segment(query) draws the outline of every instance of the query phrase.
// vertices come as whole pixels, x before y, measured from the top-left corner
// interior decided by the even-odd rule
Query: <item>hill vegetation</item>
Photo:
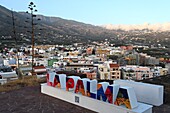
[[[83,23],[74,21],[72,20],[68,20],[56,17],[49,17],[41,15],[37,15],[36,19],[34,21],[36,25],[35,28],[35,35],[36,43],[39,44],[70,44],[78,42],[86,42],[97,41],[101,41],[105,39],[116,38],[116,36],[113,31],[111,31],[101,27]],[[31,34],[28,32],[31,31],[31,25],[30,14],[28,14],[24,12],[14,12],[15,21],[17,37],[20,42],[23,43],[31,44]],[[11,11],[2,6],[0,6],[0,35],[1,41],[2,39],[4,43],[8,44],[9,40],[12,40],[13,36]],[[38,21],[37,19],[39,18],[42,20]],[[43,29],[41,30],[38,29]]]
[[[35,43],[38,44],[65,44],[82,43],[87,44],[93,42],[93,41],[102,42],[102,43],[107,40],[111,44],[125,45],[126,44],[142,45],[153,46],[164,46],[168,48],[170,47],[169,42],[170,44],[170,32],[168,31],[154,31],[146,28],[144,29],[135,29],[126,31],[121,29],[122,28],[109,30],[100,26],[96,26],[79,22],[72,20],[68,20],[57,17],[51,17],[40,15],[36,15],[36,18],[34,19],[35,25]],[[31,21],[30,19],[31,15],[24,12],[14,12],[15,21],[15,25],[17,37],[18,45],[25,44],[30,45],[31,43]],[[11,11],[6,8],[2,6],[0,6],[0,41],[1,39],[0,46],[8,45],[6,46],[10,46],[15,44],[15,42],[13,36],[13,27],[12,22]],[[37,20],[39,17],[40,21]]]

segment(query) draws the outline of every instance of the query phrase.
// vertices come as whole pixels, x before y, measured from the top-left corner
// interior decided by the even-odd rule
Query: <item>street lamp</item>
[[[35,10],[36,6],[33,2],[30,2],[29,6],[28,7],[29,10],[30,10],[31,20],[31,25],[32,31],[31,32],[32,46],[32,76],[34,73],[34,68],[33,70],[34,62],[34,44],[35,46],[34,37],[34,25],[35,25],[34,21],[34,17],[35,17],[37,16],[33,13],[38,11],[37,10],[36,8]],[[28,11],[26,12],[27,14],[28,12]]]

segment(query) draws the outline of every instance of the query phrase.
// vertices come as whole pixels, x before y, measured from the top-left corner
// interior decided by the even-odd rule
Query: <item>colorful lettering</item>
[[[85,95],[85,91],[83,81],[82,80],[78,80],[76,86],[75,93],[79,93],[78,92],[82,93],[82,95]]]
[[[72,78],[66,78],[66,91],[69,91],[70,88],[74,88],[74,79]]]
[[[54,87],[56,87],[68,91],[84,95],[90,97],[94,99],[102,100],[102,101],[106,102],[120,106],[121,105],[125,105],[127,108],[132,109],[138,106],[138,105],[135,93],[133,88],[131,87],[120,87],[120,85],[116,84],[109,85],[109,83],[107,82],[102,82],[97,84],[97,80],[92,80],[85,78],[86,79],[81,79],[81,78],[76,76],[72,76],[66,77],[66,75],[64,74],[57,74],[52,72],[47,74],[47,85]]]
[[[96,99],[97,93],[97,81],[95,80],[90,80],[92,81],[87,81],[87,92],[86,90],[87,96],[88,96],[92,98]]]
[[[131,109],[131,107],[128,94],[127,91],[127,89],[119,88],[119,90],[116,101],[115,100],[115,105],[118,105],[119,106],[123,104],[128,108]]]

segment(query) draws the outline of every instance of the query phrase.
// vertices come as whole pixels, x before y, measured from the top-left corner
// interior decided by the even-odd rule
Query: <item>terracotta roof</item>
[[[110,66],[110,68],[115,67],[119,67],[119,64],[109,64]]]
[[[47,69],[43,66],[35,66],[34,69]]]

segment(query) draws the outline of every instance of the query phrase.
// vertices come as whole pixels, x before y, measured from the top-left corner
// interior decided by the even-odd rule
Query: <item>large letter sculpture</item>
[[[106,102],[120,106],[121,105],[125,105],[127,108],[132,109],[138,106],[138,105],[135,93],[133,88],[131,87],[119,87],[121,86],[117,84],[113,84],[111,85],[107,82],[105,82],[97,83],[97,80],[91,80],[86,78],[82,79],[80,77],[74,76],[70,76],[68,77],[64,74],[57,74],[53,72],[48,74],[47,75],[47,85],[54,87],[56,87],[67,91],[72,92],[86,96],[90,97],[94,99],[102,100],[102,101]]]

